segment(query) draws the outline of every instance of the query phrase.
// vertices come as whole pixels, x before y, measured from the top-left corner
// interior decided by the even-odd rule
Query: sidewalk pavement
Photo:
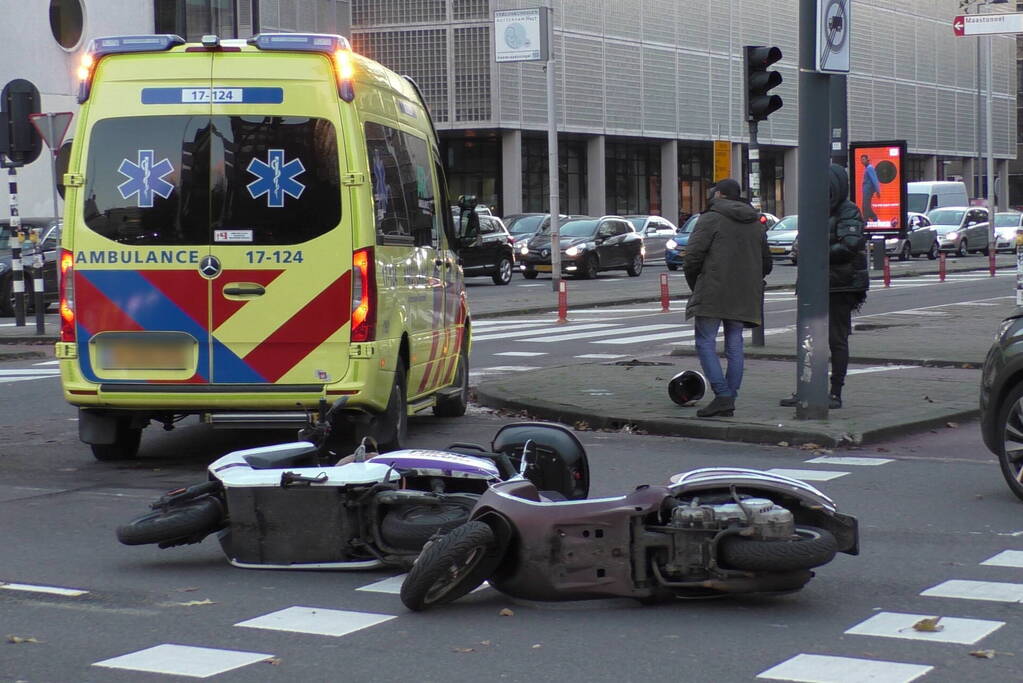
[[[489,378],[477,387],[477,400],[485,406],[524,412],[535,418],[556,420],[579,427],[757,443],[815,444],[830,448],[871,443],[914,431],[957,428],[959,422],[977,417],[981,367],[999,322],[1016,308],[1009,298],[991,305],[951,307],[918,315],[886,314],[855,317],[850,343],[851,362],[843,397],[844,408],[829,411],[827,420],[796,420],[794,408],[781,408],[777,401],[794,393],[797,377],[795,329],[786,327],[766,336],[765,347],[752,347],[747,337],[744,380],[733,418],[698,418],[695,411],[710,400],[711,394],[692,407],[680,407],[671,401],[666,390],[669,379],[683,370],[701,368],[692,346],[679,347],[669,355],[549,368]]]

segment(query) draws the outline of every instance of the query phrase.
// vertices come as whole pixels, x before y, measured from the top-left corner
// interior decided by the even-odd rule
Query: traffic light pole
[[[760,188],[760,174],[758,132],[758,121],[752,120],[748,121],[749,128],[749,137],[748,154],[749,158],[748,175],[748,182],[751,204],[757,211],[761,211]],[[751,342],[753,346],[761,347],[765,346],[765,335],[764,328],[766,324],[763,293],[760,300],[761,326],[752,328],[751,337]]]
[[[829,76],[816,71],[817,0],[800,0],[798,141],[799,145],[798,172],[799,257],[797,265],[797,360],[796,419],[826,419],[828,415],[828,381],[829,349],[828,246],[830,135]]]

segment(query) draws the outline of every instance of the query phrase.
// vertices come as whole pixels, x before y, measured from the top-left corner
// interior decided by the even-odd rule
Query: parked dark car
[[[701,213],[695,213],[688,218],[678,230],[674,237],[668,240],[665,244],[665,263],[668,270],[675,271],[683,265],[683,261],[686,251],[686,246]]]
[[[495,285],[506,285],[510,283],[515,264],[515,255],[509,234],[503,222],[497,217],[479,214],[479,232],[472,241],[465,244],[458,250],[462,264],[463,272],[466,277],[486,275],[491,276]]]
[[[619,269],[625,269],[631,277],[640,276],[644,261],[644,249],[643,240],[629,221],[620,217],[570,219],[559,227],[562,271],[566,275],[574,275],[581,278],[594,278],[599,271]],[[528,279],[536,278],[539,272],[552,272],[550,234],[542,233],[530,238],[525,255],[520,250],[520,258],[523,262],[523,275]]]
[[[980,392],[981,430],[985,445],[998,458],[1002,473],[1009,487],[1016,496],[1023,500],[1023,308],[1019,308],[1011,315],[1002,321],[996,333],[994,342],[988,352],[982,369]]]
[[[34,267],[37,250],[41,250],[44,260],[43,266],[44,304],[48,306],[59,299],[57,269],[57,257],[60,240],[60,223],[51,218],[21,218],[21,226],[23,231],[35,231],[39,238],[38,245],[26,240],[21,249],[26,298],[26,312],[34,312],[34,279],[37,275]],[[0,316],[14,316],[15,295],[13,289],[12,250],[10,244],[11,229],[9,219],[0,220]]]

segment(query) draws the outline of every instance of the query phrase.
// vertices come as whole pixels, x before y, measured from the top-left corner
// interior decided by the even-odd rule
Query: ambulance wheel
[[[120,419],[117,424],[115,440],[113,444],[91,444],[91,449],[95,459],[104,462],[108,461],[129,460],[137,458],[140,445],[142,428],[132,428],[128,420]]]
[[[407,393],[407,379],[404,361],[400,358],[396,362],[395,377],[386,411],[374,418],[374,436],[381,452],[401,449],[407,438],[408,416]]]
[[[468,353],[463,343],[457,362],[454,385],[460,389],[456,395],[441,396],[437,397],[433,410],[434,415],[440,417],[458,417],[464,415],[467,409],[469,397]]]

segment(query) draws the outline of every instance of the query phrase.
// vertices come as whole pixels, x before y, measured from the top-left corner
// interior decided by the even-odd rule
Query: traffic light
[[[780,73],[767,68],[782,58],[782,51],[777,47],[755,46],[743,46],[744,56],[746,91],[746,113],[747,121],[762,121],[767,119],[769,115],[782,107],[784,101],[777,95],[768,94],[770,90],[782,83],[782,77]]]
[[[5,156],[9,162],[18,166],[31,163],[39,156],[42,148],[42,139],[29,120],[29,115],[40,112],[40,96],[35,84],[23,79],[14,79],[6,84],[0,93],[0,155]]]

